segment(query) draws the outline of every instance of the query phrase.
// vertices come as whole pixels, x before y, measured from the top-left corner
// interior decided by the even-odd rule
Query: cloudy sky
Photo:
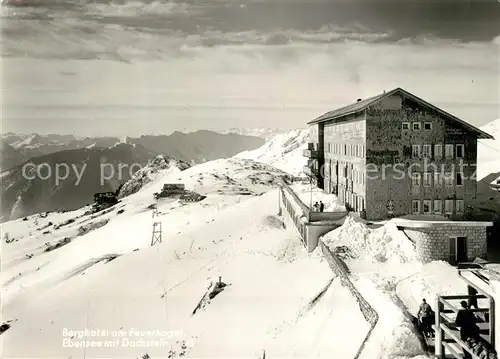
[[[11,0],[7,6],[2,6],[2,132],[70,133],[80,135],[124,135],[157,134],[180,130],[268,127],[290,128],[303,127],[305,123],[324,112],[395,87],[401,87],[478,126],[500,117],[500,1],[494,0],[392,0],[331,0],[205,1],[55,0]]]

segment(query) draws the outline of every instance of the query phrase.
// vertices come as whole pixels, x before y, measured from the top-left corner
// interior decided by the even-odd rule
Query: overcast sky
[[[500,117],[500,2],[495,0],[471,1],[454,0],[436,1],[316,1],[312,0],[167,2],[163,1],[96,1],[16,0],[24,6],[2,6],[2,131],[126,136],[168,133],[174,130],[216,129],[265,127],[296,128],[327,111],[397,87],[401,87],[475,125],[479,126]]]

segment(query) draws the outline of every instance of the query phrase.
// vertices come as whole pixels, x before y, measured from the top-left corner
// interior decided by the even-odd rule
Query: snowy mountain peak
[[[301,175],[305,160],[302,153],[307,146],[309,139],[309,134],[308,130],[299,129],[301,130],[293,130],[283,134],[276,135],[262,146],[255,150],[241,152],[234,157],[239,158],[244,158],[268,164],[293,175]]]
[[[485,125],[480,127],[481,130],[493,136],[495,139],[481,140],[478,141],[478,160],[477,179],[480,180],[491,173],[500,171],[500,119],[497,119]]]
[[[500,134],[500,118],[499,118],[481,127],[480,129],[485,132],[493,136],[497,141]]]
[[[118,197],[121,198],[128,196],[137,192],[149,183],[155,180],[161,172],[169,174],[182,171],[190,167],[190,165],[186,162],[177,160],[173,158],[162,155],[158,155],[149,163],[134,174],[130,180],[126,182],[120,190]]]

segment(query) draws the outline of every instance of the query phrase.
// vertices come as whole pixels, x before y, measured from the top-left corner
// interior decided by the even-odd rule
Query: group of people
[[[460,301],[461,309],[459,310],[455,319],[455,325],[460,328],[460,339],[465,342],[472,351],[482,359],[496,359],[497,357],[495,351],[481,338],[479,328],[477,324],[478,320],[471,308],[478,309],[477,300],[475,296],[477,292],[473,287],[468,287],[470,296],[468,302],[464,301]],[[434,337],[434,332],[432,326],[435,322],[435,315],[430,305],[423,299],[417,315],[419,323],[419,327],[422,333],[426,337]],[[472,357],[468,351],[464,350],[464,359],[471,359]]]
[[[321,200],[319,203],[316,201],[313,206],[313,211],[316,212],[323,212],[324,210],[324,204]]]

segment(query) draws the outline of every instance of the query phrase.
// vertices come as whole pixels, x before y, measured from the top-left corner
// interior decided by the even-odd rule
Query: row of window
[[[443,200],[438,199],[436,200],[425,199],[423,200],[412,200],[412,210],[413,214],[443,214]],[[444,201],[444,214],[452,214],[454,213],[459,214],[464,214],[464,199],[456,200],[448,199]]]
[[[325,176],[330,178],[329,174],[333,175],[338,176],[342,175],[342,177],[350,179],[355,183],[360,184],[365,184],[365,175],[364,171],[359,170],[352,165],[351,163],[339,162],[338,167],[338,174],[336,170],[336,166],[330,166],[330,171],[325,171]],[[328,162],[327,167],[328,169]]]
[[[410,122],[402,122],[402,130],[407,130],[420,131],[422,127],[422,123],[420,122],[412,122],[410,126]],[[428,131],[432,130],[432,122],[424,122],[424,130]]]
[[[360,131],[365,131],[365,121],[358,121],[354,122],[348,123],[343,123],[332,125],[327,125],[323,128],[325,133],[351,134]]]
[[[362,196],[355,194],[357,193],[346,191],[345,189],[341,189],[339,195],[338,193],[339,198],[343,203],[347,204],[353,208],[355,212],[360,212],[364,210],[365,202],[364,204],[364,199]]]
[[[423,184],[424,187],[438,187],[443,186],[443,181],[445,186],[453,188],[454,184],[459,187],[464,185],[464,175],[460,172],[456,172],[455,175],[451,172],[444,172],[446,173],[438,172],[426,172],[422,173],[412,173],[412,187],[419,187]]]
[[[330,153],[335,154],[353,157],[364,158],[365,146],[360,144],[349,144],[331,143],[327,143],[326,152]]]
[[[425,144],[423,145],[412,145],[412,157],[443,158],[443,144],[437,144],[433,145],[429,144]],[[464,144],[459,144],[455,145],[451,144],[445,144],[444,149],[444,158],[464,158],[464,151],[465,147]],[[434,149],[434,151],[431,150]]]

